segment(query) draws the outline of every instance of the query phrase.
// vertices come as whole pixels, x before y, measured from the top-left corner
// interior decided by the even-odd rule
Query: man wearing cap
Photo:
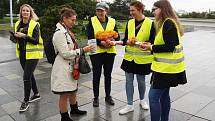
[[[98,107],[99,105],[99,90],[100,80],[102,69],[103,66],[104,70],[104,74],[105,92],[106,94],[105,101],[107,104],[114,105],[114,102],[111,96],[110,97],[111,87],[111,75],[113,67],[115,55],[116,55],[116,49],[114,45],[112,46],[105,41],[103,41],[97,40],[96,54],[90,55],[90,59],[92,64],[93,70],[93,86],[94,98],[93,105],[94,107]],[[96,16],[90,18],[87,28],[87,33],[88,39],[96,39],[96,36],[97,32],[104,31],[116,31],[118,34],[118,31],[116,27],[116,23],[115,19],[112,18],[107,16],[107,13],[109,9],[109,7],[105,2],[101,2],[96,4]],[[118,35],[118,38],[114,40],[117,41],[121,38]]]

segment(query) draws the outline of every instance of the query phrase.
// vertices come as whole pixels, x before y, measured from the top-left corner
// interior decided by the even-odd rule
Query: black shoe
[[[27,110],[29,107],[28,101],[23,101],[19,110],[19,112],[23,112]]]
[[[29,101],[30,103],[35,101],[41,99],[41,98],[39,94],[34,94],[30,99]]]
[[[110,105],[115,105],[115,104],[111,96],[107,96],[109,97],[105,97],[105,102],[109,104]]]
[[[83,111],[78,109],[78,105],[76,101],[76,104],[72,105],[70,105],[71,111],[70,110],[70,115],[83,115],[87,114],[87,111]]]
[[[69,116],[68,112],[64,112],[66,113],[60,113],[61,115],[61,121],[73,121]]]
[[[94,98],[93,103],[93,107],[99,107],[99,99],[98,98]]]

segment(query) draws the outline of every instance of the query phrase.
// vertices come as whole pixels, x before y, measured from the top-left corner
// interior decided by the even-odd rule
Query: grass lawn
[[[0,24],[0,30],[13,30],[13,28],[9,25],[11,24]]]

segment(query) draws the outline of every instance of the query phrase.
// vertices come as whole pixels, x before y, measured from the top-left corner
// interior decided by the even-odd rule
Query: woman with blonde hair
[[[24,71],[23,77],[24,83],[24,100],[21,105],[19,112],[26,111],[30,105],[27,103],[32,102],[37,100],[41,98],[40,97],[37,87],[34,75],[33,73],[38,63],[39,59],[43,58],[43,41],[41,37],[40,28],[40,26],[38,22],[35,21],[39,19],[38,18],[36,14],[35,15],[33,8],[29,5],[27,4],[23,4],[20,8],[20,16],[19,20],[15,23],[15,32],[14,36],[16,41],[16,54],[19,59],[20,59],[20,63]],[[29,100],[31,89],[32,89],[34,94]]]
[[[171,105],[169,92],[171,87],[175,87],[179,85],[179,84],[183,84],[187,83],[185,68],[184,54],[183,49],[181,37],[183,34],[183,32],[177,16],[168,0],[160,0],[155,2],[152,10],[155,17],[155,21],[156,35],[154,42],[154,44],[148,43],[144,43],[144,48],[152,50],[154,57],[151,68],[153,72],[151,79],[151,87],[149,93],[149,98],[151,117],[151,121],[169,121],[169,114]]]

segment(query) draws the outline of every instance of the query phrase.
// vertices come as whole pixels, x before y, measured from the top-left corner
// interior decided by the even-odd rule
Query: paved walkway
[[[214,55],[215,49],[214,47],[215,29],[209,29],[205,30],[199,29],[193,32],[186,33],[183,38],[184,47],[186,56],[188,84],[171,89],[171,95],[172,105],[170,117],[170,121],[215,121],[215,74],[214,76],[215,68],[215,53]],[[30,104],[29,110],[24,113],[19,113],[18,110],[22,100],[23,100],[23,87],[22,74],[23,72],[19,63],[15,56],[15,46],[6,38],[0,38],[0,114],[0,121],[60,121],[60,117],[57,104],[58,104],[58,96],[53,94],[50,90],[50,79],[51,65],[45,62],[45,59],[40,61],[35,72],[38,86],[42,99],[39,101]],[[145,111],[140,108],[139,104],[137,86],[135,81],[135,92],[134,99],[135,111],[126,115],[121,116],[117,113],[122,107],[126,105],[125,84],[125,79],[124,72],[119,68],[122,61],[124,47],[118,47],[118,54],[117,54],[113,72],[112,89],[112,95],[116,103],[116,106],[109,106],[105,104],[104,95],[103,77],[101,78],[100,99],[100,107],[96,108],[92,107],[92,100],[93,96],[92,89],[92,73],[81,76],[79,83],[78,97],[78,101],[81,109],[89,111],[87,115],[79,117],[72,117],[76,121],[84,121],[88,120],[93,121],[150,121],[149,111]],[[149,81],[150,76],[147,76],[146,80],[147,90],[145,98],[148,102],[148,91],[150,86]]]

